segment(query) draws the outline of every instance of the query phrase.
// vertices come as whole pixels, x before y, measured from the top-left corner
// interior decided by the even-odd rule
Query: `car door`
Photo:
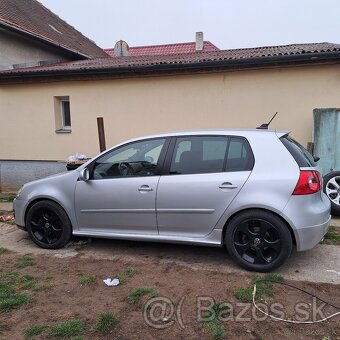
[[[159,182],[157,194],[157,215],[159,234],[165,236],[204,237],[211,232],[225,211],[243,186],[250,174],[254,164],[254,159],[249,144],[246,139],[239,137],[215,136],[183,136],[172,142],[173,153],[171,159],[167,159],[167,173],[162,176]]]
[[[86,181],[78,181],[76,185],[75,200],[76,213],[79,229],[93,235],[103,236],[114,233],[123,234],[129,233],[142,234],[158,234],[155,207],[155,200],[160,171],[164,157],[167,142],[165,138],[157,138],[155,139],[143,140],[134,142],[121,146],[106,153],[97,158],[89,165],[90,179]]]

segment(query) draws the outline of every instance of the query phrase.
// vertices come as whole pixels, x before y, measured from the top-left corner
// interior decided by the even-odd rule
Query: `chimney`
[[[127,56],[130,54],[128,53],[129,47],[128,45],[125,41],[121,40],[120,40],[115,44],[114,49],[114,56],[116,57]]]
[[[196,51],[203,51],[203,32],[196,32]]]

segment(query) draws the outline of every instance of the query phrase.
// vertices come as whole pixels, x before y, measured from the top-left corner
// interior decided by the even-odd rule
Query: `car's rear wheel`
[[[225,235],[225,245],[230,255],[238,264],[247,269],[253,271],[266,272],[274,270],[284,263],[291,253],[292,247],[292,239],[288,227],[284,221],[273,213],[264,210],[252,209],[240,213],[231,220],[227,227]]]
[[[30,208],[26,216],[26,228],[31,239],[40,247],[50,249],[57,249],[62,247],[70,241],[72,234],[72,227],[69,219],[65,211],[57,203],[45,200],[43,201],[39,201]]]
[[[333,215],[340,216],[340,171],[334,171],[324,176],[324,188],[323,188],[325,193],[328,197],[331,203],[331,214]]]

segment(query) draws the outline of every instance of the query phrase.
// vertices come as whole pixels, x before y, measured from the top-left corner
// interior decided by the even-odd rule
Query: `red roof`
[[[190,53],[196,51],[196,42],[187,42],[189,43],[184,43],[168,44],[158,45],[138,46],[129,48],[129,56],[134,56],[155,55],[163,55],[183,53]],[[218,51],[221,50],[209,41],[204,41],[203,51]],[[109,49],[104,50],[112,57],[114,57],[114,48]]]

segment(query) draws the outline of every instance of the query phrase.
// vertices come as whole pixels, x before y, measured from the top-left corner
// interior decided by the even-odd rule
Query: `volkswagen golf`
[[[19,228],[27,231],[31,239],[40,247],[52,249],[63,247],[75,236],[98,237],[131,240],[181,243],[225,247],[232,258],[240,265],[249,270],[266,272],[278,268],[289,256],[294,245],[299,252],[311,249],[323,239],[330,222],[330,203],[322,190],[322,178],[312,155],[285,132],[265,130],[222,130],[218,131],[192,131],[149,136],[128,141],[107,150],[75,170],[25,184],[19,191],[14,202],[15,220]]]

